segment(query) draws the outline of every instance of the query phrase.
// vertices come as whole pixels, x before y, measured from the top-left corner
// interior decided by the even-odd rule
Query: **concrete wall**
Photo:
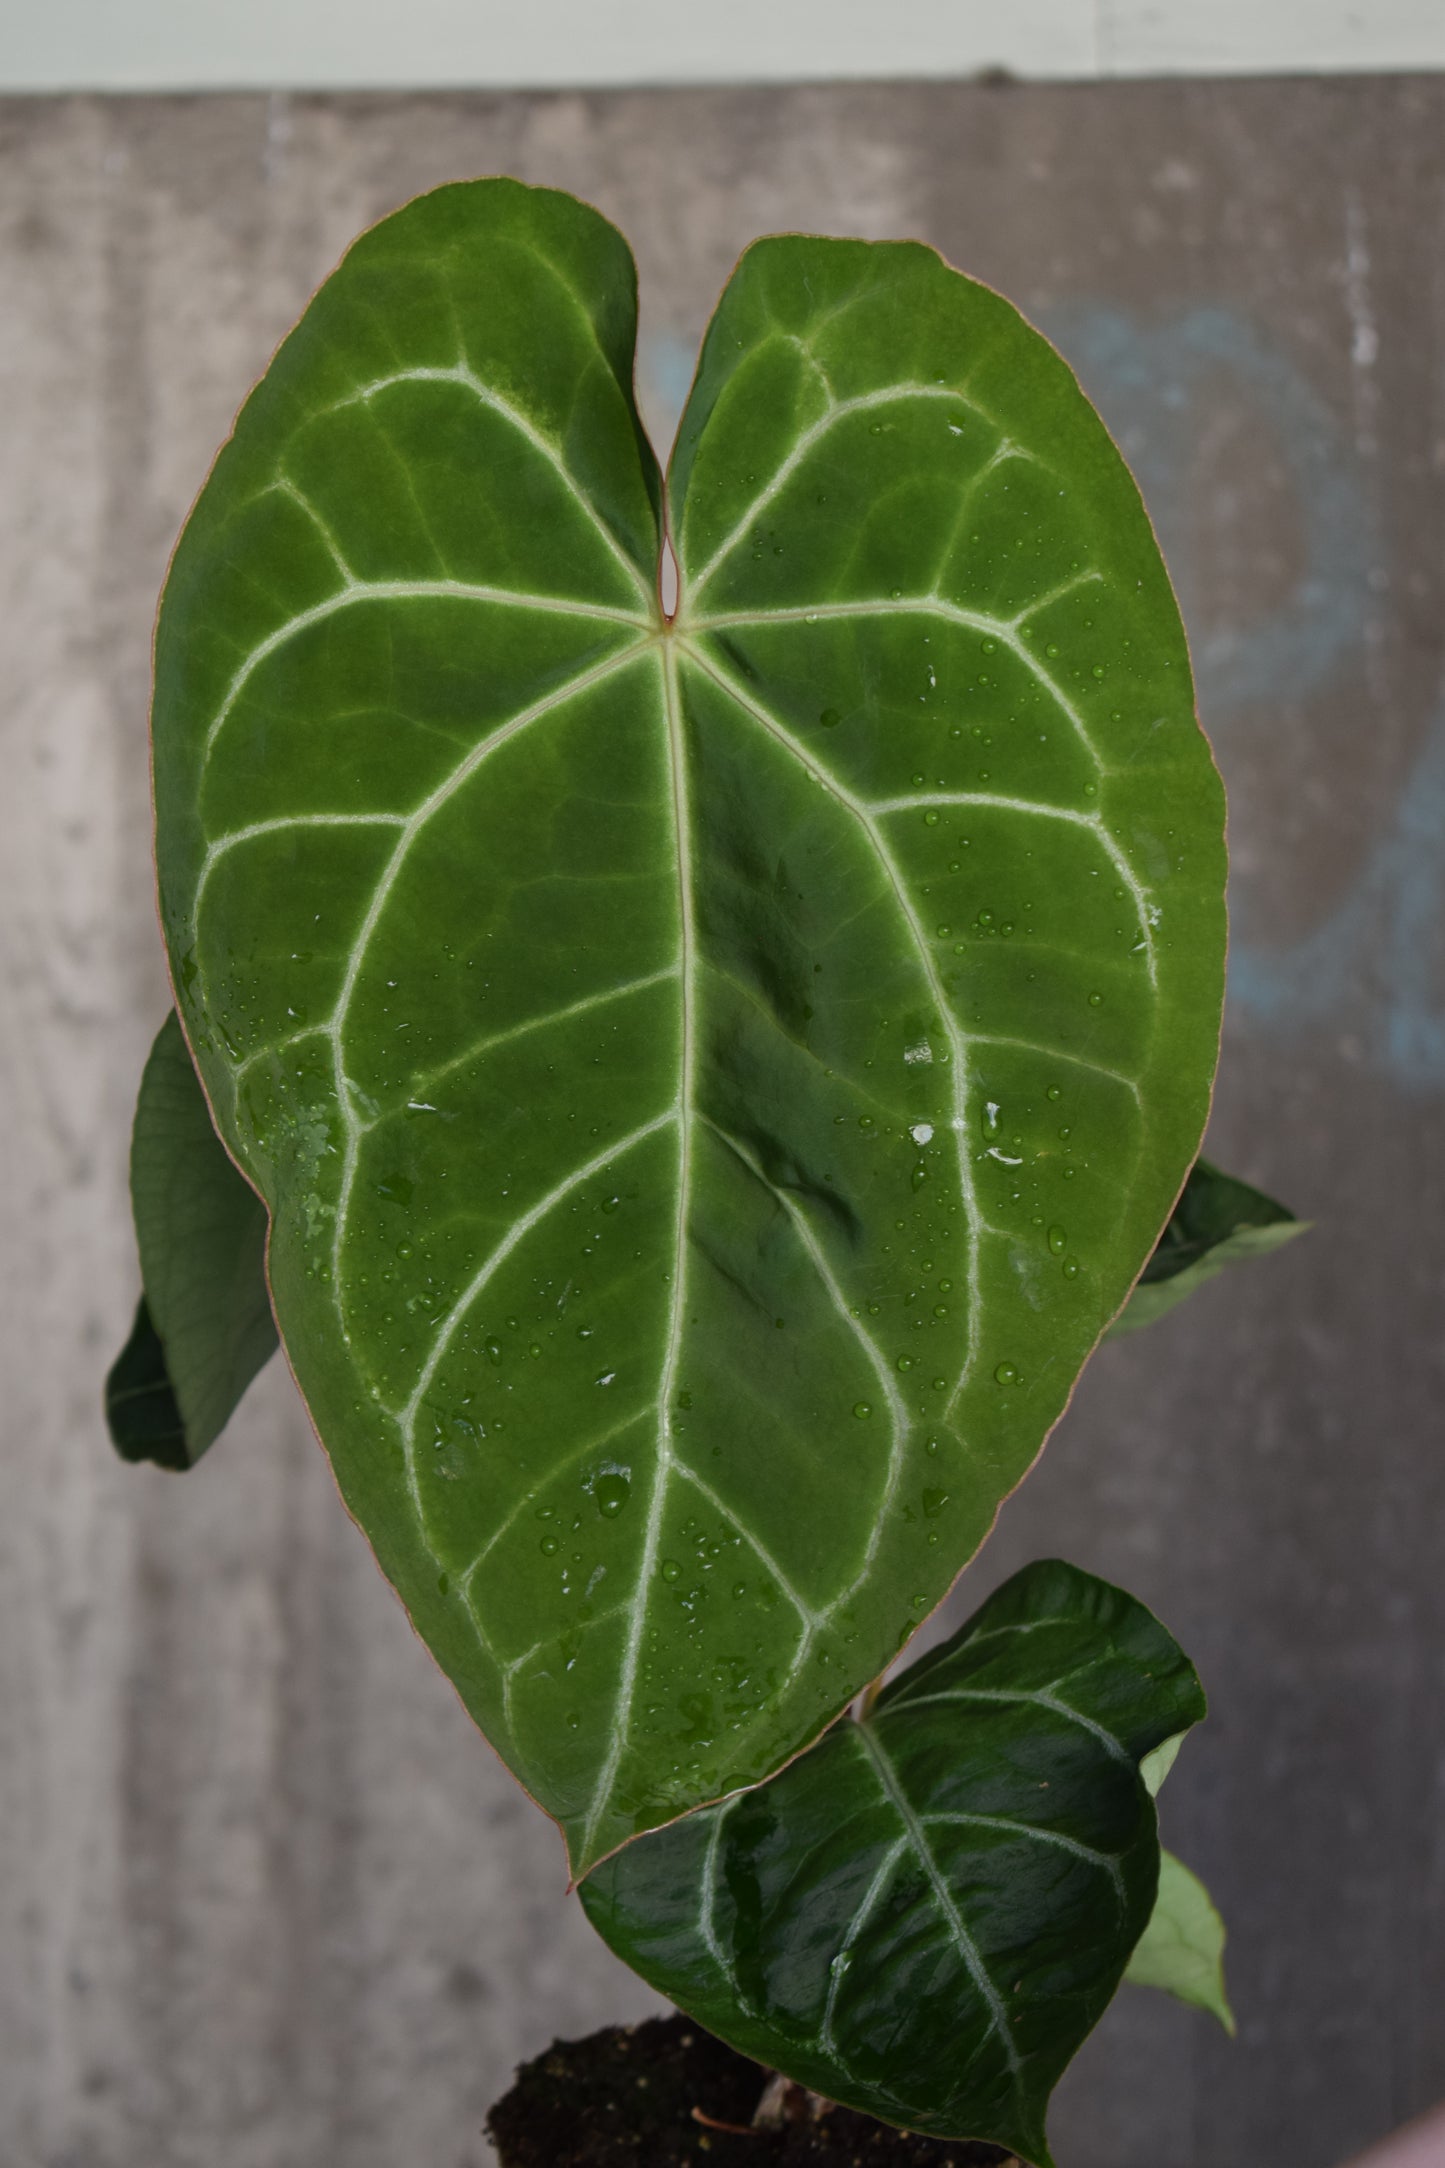
[[[481,2168],[480,2117],[518,2055],[648,2003],[564,1900],[560,1848],[472,1732],[371,1565],[276,1370],[201,1472],[181,1480],[114,1464],[96,1412],[100,1381],[136,1291],[123,1185],[132,1088],[165,999],[149,889],[144,734],[150,613],[171,540],[235,404],[354,230],[440,178],[501,168],[591,195],[633,235],[647,293],[643,374],[653,415],[675,414],[704,317],[741,243],[780,225],[926,237],[1022,302],[1073,358],[1136,463],[1177,574],[1234,813],[1234,980],[1212,1150],[1319,1222],[1316,1233],[1096,1361],[1059,1436],[972,1578],[971,1599],[1028,1556],[1058,1549],[1155,1602],[1201,1664],[1216,1710],[1165,1795],[1168,1840],[1210,1878],[1231,1920],[1238,2045],[1161,1999],[1127,1992],[1066,2083],[1055,2136],[1071,2168],[1325,2168],[1445,2090],[1445,1454],[1441,1454],[1445,995],[1445,83],[1349,82],[1040,89],[891,88],[497,97],[13,101],[0,106],[0,1181],[8,1208],[0,1296],[5,1511],[0,1516],[0,2164],[33,2168]]]

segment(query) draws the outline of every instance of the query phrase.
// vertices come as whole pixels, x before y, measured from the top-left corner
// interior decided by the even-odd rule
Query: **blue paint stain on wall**
[[[1298,506],[1304,560],[1291,592],[1276,608],[1248,626],[1227,628],[1196,642],[1195,663],[1203,702],[1212,719],[1288,692],[1295,701],[1330,679],[1364,638],[1370,566],[1379,561],[1378,527],[1349,442],[1337,420],[1299,369],[1240,315],[1220,307],[1197,308],[1148,327],[1117,310],[1093,307],[1054,312],[1043,326],[1067,356],[1127,450],[1188,610],[1193,534],[1185,499],[1197,466],[1194,454],[1222,376],[1233,396],[1251,403],[1289,477]]]
[[[1431,1088],[1445,1086],[1445,707],[1443,701],[1426,744],[1404,789],[1390,833],[1377,845],[1342,901],[1322,924],[1287,950],[1273,950],[1246,939],[1235,942],[1230,964],[1230,997],[1251,1015],[1289,1029],[1363,1015],[1367,1053],[1404,1085]]]
[[[1197,468],[1196,449],[1222,375],[1231,397],[1249,402],[1286,472],[1296,500],[1303,562],[1291,592],[1256,622],[1199,640],[1194,651],[1201,698],[1228,773],[1230,738],[1274,702],[1297,703],[1361,662],[1369,604],[1369,573],[1383,556],[1377,518],[1350,435],[1295,362],[1245,317],[1223,307],[1198,307],[1149,323],[1118,310],[1089,306],[1055,312],[1045,324],[1128,449],[1178,583],[1188,619],[1193,570],[1186,490]],[[1289,947],[1272,946],[1236,901],[1230,968],[1230,1003],[1254,1023],[1293,1031],[1332,1024],[1357,1036],[1362,1053],[1408,1087],[1445,1088],[1445,707],[1442,702],[1388,827],[1324,922]]]

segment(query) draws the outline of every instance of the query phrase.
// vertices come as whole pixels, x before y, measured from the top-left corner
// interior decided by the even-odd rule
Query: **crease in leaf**
[[[1223,796],[1195,717],[1183,631],[1136,487],[1066,366],[1008,305],[919,246],[786,237],[746,253],[710,325],[666,489],[680,585],[675,619],[658,608],[662,485],[631,399],[636,272],[621,236],[570,197],[496,180],[439,189],[367,233],[321,290],[243,410],[179,544],[160,613],[153,722],[162,916],[190,1036],[226,1141],[271,1205],[270,1277],[288,1353],[351,1510],[479,1725],[565,1833],[574,1872],[701,1802],[758,1782],[813,1740],[943,1595],[1061,1412],[1079,1367],[1148,1256],[1202,1131],[1217,1046],[1223,958]]]
[[[893,1681],[862,1722],[843,1722],[766,1785],[639,1840],[592,1871],[579,1890],[589,1920],[622,1959],[729,2043],[829,2097],[915,2131],[995,2142],[1046,2168],[1045,2112],[1052,2087],[1113,1994],[1154,1907],[1160,1857],[1153,1806],[1140,1764],[1205,1713],[1195,1672],[1153,1615],[1118,1589],[1052,1560],[1018,1573],[948,1642]]]
[[[158,1032],[143,1074],[131,1141],[131,1193],[144,1288],[130,1337],[105,1381],[105,1412],[113,1443],[122,1457],[180,1471],[194,1465],[220,1433],[248,1386],[278,1344],[265,1278],[266,1208],[231,1162],[216,1132],[174,1011]]]
[[[1123,1312],[1110,1328],[1111,1335],[1122,1335],[1157,1321],[1229,1265],[1272,1253],[1309,1228],[1311,1222],[1298,1220],[1286,1208],[1201,1158],[1196,1162],[1170,1218]]]

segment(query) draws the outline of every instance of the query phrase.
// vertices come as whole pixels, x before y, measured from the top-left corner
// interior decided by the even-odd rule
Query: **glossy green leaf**
[[[1230,1264],[1266,1255],[1282,1247],[1311,1224],[1295,1218],[1288,1210],[1245,1183],[1227,1175],[1201,1158],[1191,1171],[1183,1191],[1127,1305],[1110,1330],[1117,1336],[1155,1322]]]
[[[1175,1855],[1161,1849],[1158,1892],[1148,1926],[1130,1958],[1124,1977],[1133,1984],[1160,1989],[1215,2016],[1231,2037],[1237,2029],[1225,1988],[1223,1953],[1227,1931],[1203,1883]]]
[[[1079,1366],[1146,1259],[1198,1142],[1215,1058],[1223,959],[1222,793],[1195,720],[1179,617],[1136,489],[1065,365],[1008,305],[919,247],[786,238],[748,251],[710,329],[669,489],[682,595],[675,621],[659,611],[659,478],[633,408],[634,268],[619,235],[573,199],[499,180],[440,189],[365,235],[315,300],[240,417],[178,548],[158,627],[155,757],[163,915],[188,1024],[226,1136],[273,1207],[271,1279],[287,1348],[346,1497],[432,1648],[513,1770],[562,1824],[578,1871],[629,1836],[767,1773],[809,1742],[940,1598],[1062,1410]]]
[[[105,1407],[112,1440],[124,1458],[181,1470],[194,1465],[224,1427],[247,1387],[278,1345],[265,1279],[266,1210],[219,1140],[174,1011],[157,1036],[143,1072],[132,1135],[131,1190],[144,1289],[131,1335],[106,1380]]]
[[[1050,2090],[1113,1994],[1153,1905],[1159,1858],[1154,1809],[1138,1765],[1148,1751],[1204,1714],[1195,1672],[1156,1619],[1125,1593],[1057,1561],[1016,1574],[955,1637],[891,1684],[863,1722],[845,1721],[768,1784],[641,1840],[595,1869],[580,1890],[590,1921],[645,1979],[730,2043],[827,2096],[916,2131],[997,2142],[1038,2164],[1049,2159],[1043,2125]]]

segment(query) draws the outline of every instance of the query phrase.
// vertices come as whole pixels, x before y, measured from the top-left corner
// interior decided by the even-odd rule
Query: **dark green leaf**
[[[145,1295],[140,1296],[131,1334],[108,1374],[105,1386],[105,1409],[112,1442],[123,1459],[136,1463],[149,1461],[167,1469],[182,1470],[192,1465],[185,1429],[166,1362],[165,1351],[151,1317]]]
[[[889,1686],[863,1723],[845,1721],[769,1783],[633,1844],[592,1872],[580,1890],[589,1918],[615,1951],[664,1994],[733,2045],[817,2091],[909,2129],[1003,2144],[1036,2164],[1049,2161],[1043,2119],[1052,2087],[1114,1992],[1154,1904],[1159,1855],[1153,1804],[1139,1771],[1143,1756],[1204,1714],[1195,1672],[1159,1623],[1129,1596],[1062,1563],[1044,1562],[1015,1575],[954,1638]]]
[[[1134,1984],[1159,1989],[1214,2015],[1231,2037],[1237,2031],[1227,1996],[1223,1968],[1225,1926],[1203,1883],[1169,1851],[1161,1850],[1158,1893],[1149,1923],[1129,1962],[1124,1977]]]
[[[1009,306],[917,245],[769,240],[744,257],[710,330],[669,493],[683,599],[671,624],[658,606],[659,481],[632,403],[635,273],[621,237],[571,198],[493,180],[438,190],[366,234],[321,292],[243,412],[178,549],[159,623],[154,741],[163,914],[190,1032],[225,1136],[273,1207],[272,1283],[289,1353],[346,1497],[430,1645],[511,1767],[564,1827],[578,1871],[639,1830],[766,1774],[814,1737],[941,1597],[1063,1408],[1078,1368],[1150,1251],[1203,1127],[1217,1039],[1223,952],[1222,794],[1194,718],[1184,635],[1135,486],[1064,364]]]
[[[1285,1245],[1309,1226],[1260,1192],[1200,1159],[1191,1171],[1174,1211],[1122,1314],[1110,1329],[1115,1336],[1155,1322],[1229,1264],[1268,1254]]]
[[[123,1457],[176,1469],[192,1467],[220,1432],[250,1382],[277,1345],[265,1278],[266,1209],[229,1158],[218,1137],[174,1012],[159,1032],[143,1073],[132,1136],[131,1187],[144,1290],[130,1339],[106,1379],[106,1413],[113,1441]]]

